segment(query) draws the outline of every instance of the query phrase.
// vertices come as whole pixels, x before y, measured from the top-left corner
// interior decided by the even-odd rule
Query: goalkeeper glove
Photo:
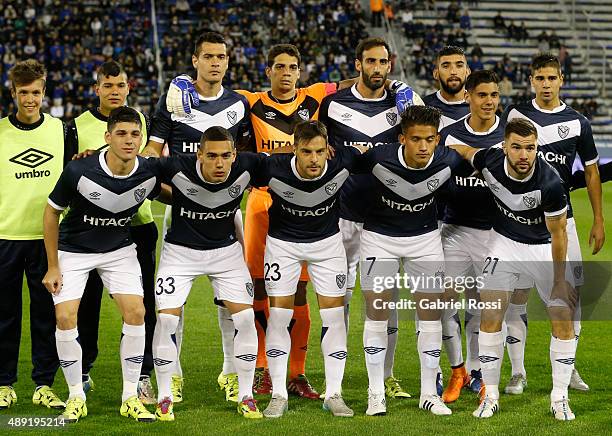
[[[408,107],[414,104],[413,100],[414,98],[414,92],[412,88],[403,82],[397,80],[393,80],[390,85],[390,90],[395,92],[396,96],[396,107],[400,116],[406,109]]]
[[[179,117],[185,117],[186,115],[191,113],[192,104],[197,107],[199,104],[199,96],[194,86],[192,78],[188,75],[180,75],[173,79],[169,87],[166,98],[166,107],[169,112]]]

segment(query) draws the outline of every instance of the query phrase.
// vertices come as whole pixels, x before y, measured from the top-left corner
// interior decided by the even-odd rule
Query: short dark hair
[[[400,125],[403,134],[405,132],[411,127],[415,125],[435,126],[436,132],[439,128],[440,122],[442,114],[440,110],[432,106],[412,105],[407,108],[401,115]]]
[[[113,60],[102,63],[97,70],[97,82],[98,86],[101,83],[102,79],[110,76],[115,77],[125,73],[127,77],[127,75],[122,65],[118,61]]]
[[[315,120],[309,121],[304,121],[297,124],[294,129],[294,145],[297,149],[298,144],[303,143],[308,143],[313,139],[317,137],[323,137],[327,143],[327,130],[325,125],[319,121]]]
[[[291,44],[278,44],[271,47],[267,55],[267,67],[273,67],[275,58],[281,54],[286,54],[297,58],[298,67],[301,66],[301,57],[300,53],[298,49],[295,45]]]
[[[468,92],[472,92],[477,86],[483,83],[494,83],[498,84],[500,80],[498,76],[494,71],[490,70],[478,70],[470,73],[467,78],[465,84],[465,88]]]
[[[382,38],[378,37],[371,37],[361,40],[357,45],[355,53],[355,58],[362,62],[363,58],[363,52],[372,48],[381,46],[385,48],[389,54],[390,50],[388,43]]]
[[[200,35],[195,42],[194,47],[194,51],[193,55],[198,57],[200,53],[202,44],[204,43],[219,44],[223,44],[227,46],[224,36],[220,33],[212,31],[208,31],[210,32],[205,32]]]
[[[209,141],[229,141],[234,149],[235,148],[234,139],[230,131],[220,126],[212,126],[205,130],[201,137],[200,144],[200,150],[204,147],[205,143]]]
[[[113,109],[110,113],[107,122],[107,131],[111,132],[115,125],[121,122],[127,122],[134,123],[138,125],[141,130],[142,128],[142,123],[139,112],[132,108],[127,106],[124,106]]]
[[[526,119],[522,118],[515,118],[506,123],[504,134],[504,138],[506,139],[513,133],[518,135],[522,137],[526,137],[534,134],[537,140],[538,134],[536,128],[532,122]]]
[[[8,75],[12,89],[15,90],[17,86],[23,86],[28,85],[37,80],[43,80],[43,87],[46,87],[46,78],[47,72],[43,64],[33,59],[26,59],[28,60],[18,62],[9,70]]]
[[[465,52],[461,47],[452,45],[447,45],[442,48],[437,52],[436,59],[436,63],[439,62],[440,58],[445,56],[458,55],[466,57],[465,56]]]
[[[561,75],[561,70],[560,63],[557,57],[550,53],[541,53],[537,55],[532,59],[531,68],[531,74],[534,75],[536,71],[542,68],[548,67],[552,67],[556,69]]]

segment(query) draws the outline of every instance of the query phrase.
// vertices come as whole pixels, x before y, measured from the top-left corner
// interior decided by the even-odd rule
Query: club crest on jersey
[[[523,197],[523,201],[526,207],[530,209],[534,208],[536,204],[536,199],[533,197],[524,195]]]
[[[308,109],[306,108],[305,108],[298,111],[298,114],[303,120],[308,121],[310,118],[310,114]]]
[[[338,287],[339,288],[343,288],[346,282],[346,274],[337,274],[336,277],[336,283]]]
[[[237,198],[240,195],[241,191],[241,185],[234,185],[230,187],[229,186],[228,191],[229,195],[233,198]]]
[[[325,186],[325,191],[330,197],[335,192],[337,188],[337,183],[335,182],[333,182]]]
[[[561,139],[565,139],[568,135],[570,128],[564,125],[559,125],[558,128],[558,133]]]
[[[228,111],[227,114],[228,121],[233,125],[235,125],[237,122],[237,115],[236,111]]]
[[[254,296],[254,287],[253,283],[249,282],[247,283],[246,284],[246,290],[249,296],[252,297]]]
[[[439,186],[439,179],[432,179],[427,182],[427,187],[430,191],[431,192],[435,191]]]
[[[394,126],[397,122],[397,113],[391,112],[387,112],[386,115],[386,119],[389,124],[389,125]]]
[[[146,195],[146,188],[139,188],[134,191],[134,196],[135,200],[139,203],[143,201]]]

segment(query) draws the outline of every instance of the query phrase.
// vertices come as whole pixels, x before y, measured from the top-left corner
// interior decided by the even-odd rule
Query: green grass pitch
[[[121,319],[111,299],[104,297],[100,330],[100,353],[92,373],[97,388],[88,395],[89,415],[76,425],[59,430],[43,429],[31,430],[32,434],[168,434],[277,434],[299,433],[306,434],[500,434],[603,434],[612,432],[610,405],[612,387],[612,362],[609,358],[609,335],[612,331],[612,324],[607,321],[588,321],[583,323],[583,331],[577,355],[577,367],[591,388],[589,393],[571,392],[572,407],[578,419],[569,423],[556,422],[548,413],[551,379],[548,347],[549,341],[549,326],[547,321],[530,321],[526,352],[526,362],[529,384],[523,396],[513,397],[501,394],[501,412],[491,419],[479,421],[470,415],[477,406],[476,396],[465,391],[457,402],[450,406],[454,415],[447,417],[437,417],[418,409],[419,371],[413,321],[406,315],[400,323],[400,336],[396,355],[395,374],[414,398],[405,400],[388,399],[388,415],[384,417],[366,417],[364,413],[367,406],[367,377],[362,348],[361,296],[356,292],[351,309],[351,327],[349,337],[349,353],[344,381],[344,398],[357,414],[353,419],[335,418],[321,409],[321,402],[290,398],[290,410],[283,419],[247,421],[237,414],[233,405],[225,402],[223,393],[218,390],[216,380],[222,364],[222,357],[216,310],[212,302],[212,292],[207,279],[199,279],[193,287],[186,309],[185,337],[181,358],[185,375],[184,402],[175,406],[176,422],[141,424],[120,416],[121,371],[118,353]],[[19,401],[13,408],[1,412],[4,424],[8,416],[54,416],[57,412],[32,405],[31,400],[33,386],[29,377],[31,371],[28,302],[24,301],[24,320],[19,367],[19,381],[15,386]],[[572,195],[585,260],[612,261],[612,240],[608,242],[600,254],[591,257],[587,244],[591,220],[590,207],[585,189]],[[324,389],[324,374],[319,344],[320,324],[314,293],[310,293],[312,325],[307,367],[308,375],[315,388]],[[606,185],[604,195],[604,211],[609,223],[612,218],[612,186]],[[62,398],[68,395],[62,372],[58,371],[55,387]],[[509,362],[506,357],[502,372],[502,388],[510,376]],[[269,397],[258,397],[261,410],[266,407]],[[448,380],[448,364],[444,356],[441,365]],[[540,304],[534,292],[531,307]],[[608,224],[608,238],[612,238],[612,227]],[[161,214],[161,206],[157,205],[154,213]],[[5,426],[0,431],[4,434],[9,431]]]

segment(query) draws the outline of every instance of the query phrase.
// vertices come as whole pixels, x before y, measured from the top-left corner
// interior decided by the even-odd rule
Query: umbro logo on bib
[[[94,200],[98,200],[102,194],[98,192],[94,191],[89,194],[90,199]]]
[[[229,195],[233,198],[237,198],[240,195],[241,191],[241,185],[234,185],[230,187],[229,186],[228,191]]]
[[[394,187],[397,183],[398,182],[394,179],[386,179],[385,181],[387,185],[387,186]]]
[[[146,188],[140,188],[134,191],[134,196],[135,200],[139,203],[143,201],[146,195]]]
[[[228,111],[227,113],[227,117],[229,121],[232,125],[235,125],[237,122],[237,115],[236,111]]]
[[[292,199],[294,195],[294,192],[290,191],[286,191],[282,192],[283,197],[290,199]]]
[[[21,153],[9,159],[9,161],[30,168],[35,168],[51,160],[54,156],[50,154],[33,148],[29,148]]]
[[[561,139],[565,139],[568,135],[570,128],[564,125],[559,125],[558,128],[558,133]]]
[[[325,191],[330,197],[336,191],[337,187],[337,183],[336,182],[332,182],[334,183],[331,183],[326,186],[325,187]]]
[[[526,207],[530,208],[530,209],[535,207],[536,203],[536,199],[534,197],[526,196],[527,195],[523,196],[523,201]]]

